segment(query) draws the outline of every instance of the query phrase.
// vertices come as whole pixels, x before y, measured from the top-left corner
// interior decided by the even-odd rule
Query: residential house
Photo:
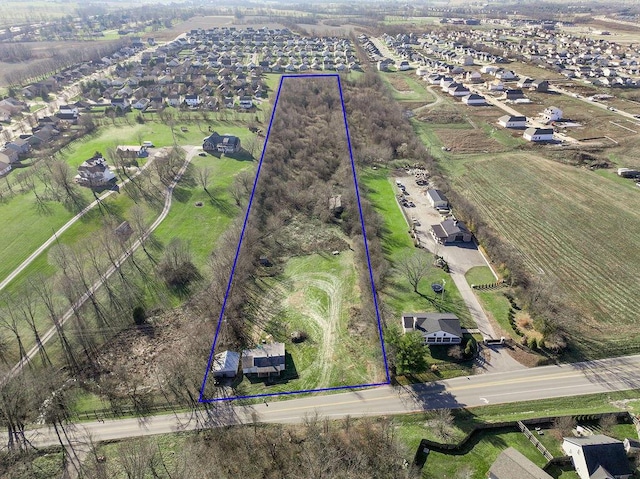
[[[110,170],[105,160],[102,156],[95,156],[83,162],[78,168],[78,173],[75,177],[76,182],[81,185],[91,187],[97,187],[106,185],[116,179],[116,175]]]
[[[240,139],[235,136],[227,134],[221,135],[215,132],[213,134],[206,138],[203,143],[203,151],[215,151],[223,153],[237,153],[240,149]]]
[[[543,120],[547,123],[560,120],[562,119],[563,112],[559,108],[553,107],[549,107],[544,110],[542,114]]]
[[[254,106],[253,103],[252,97],[248,95],[245,95],[240,97],[239,102],[240,107],[244,109],[250,109]]]
[[[438,243],[443,244],[448,244],[456,242],[468,242],[472,241],[473,237],[470,231],[466,227],[466,225],[462,222],[452,218],[448,218],[439,224],[431,226],[431,234]]]
[[[544,142],[553,141],[554,129],[547,129],[531,127],[525,130],[523,134],[523,138],[528,141],[535,142]]]
[[[462,102],[467,105],[474,106],[480,106],[487,105],[486,99],[482,96],[477,94],[470,94],[468,95],[467,95],[462,98]]]
[[[211,366],[211,371],[215,379],[216,378],[234,378],[238,372],[240,361],[240,354],[233,351],[226,350],[214,356]]]
[[[19,156],[17,151],[11,149],[3,148],[1,149],[0,150],[0,161],[2,161],[6,163],[13,164],[19,162],[20,160]]]
[[[12,168],[11,164],[0,159],[0,177],[7,175],[11,170]]]
[[[566,455],[571,457],[575,469],[581,479],[592,479],[597,473],[599,478],[612,477],[616,479],[627,479],[633,476],[624,447],[623,442],[600,434],[580,437],[563,437],[562,449]]]
[[[485,88],[489,91],[503,91],[504,89],[504,85],[502,81],[498,79],[494,79],[496,80],[485,82],[484,84]]]
[[[629,438],[625,438],[623,442],[626,454],[630,457],[636,456],[640,451],[640,443],[637,439]]]
[[[512,101],[526,98],[522,90],[520,89],[508,89],[504,91],[503,99]]]
[[[140,98],[140,99],[136,101],[131,105],[133,109],[139,110],[142,111],[146,110],[149,106],[150,104],[150,100],[146,98]]]
[[[119,158],[123,159],[127,159],[131,160],[139,158],[146,158],[149,154],[148,150],[146,146],[138,146],[118,145],[116,148],[116,154]]]
[[[503,69],[498,70],[493,73],[495,77],[504,81],[514,80],[518,78],[516,74],[512,71]]]
[[[427,197],[432,207],[436,208],[448,208],[449,204],[448,200],[444,194],[440,190],[434,189],[427,189]]]
[[[176,93],[172,93],[167,96],[167,104],[172,107],[179,107],[179,106],[181,102],[181,96]]]
[[[541,92],[547,92],[549,91],[549,87],[550,85],[548,80],[544,80],[538,79],[531,82],[530,89],[535,90]]]
[[[400,71],[406,71],[410,69],[410,65],[408,61],[406,60],[401,60],[397,65],[397,69]]]
[[[515,478],[522,479],[553,479],[550,475],[545,472],[520,452],[512,447],[510,447],[501,452],[491,466],[488,473],[488,479],[511,479]]]
[[[255,374],[259,377],[279,376],[285,369],[285,346],[283,342],[262,344],[252,349],[242,351],[242,355],[241,359],[243,374]]]
[[[458,317],[450,313],[403,313],[402,318],[402,327],[405,334],[412,331],[418,331],[423,335],[425,344],[434,345],[441,345],[460,344],[462,340],[463,334]]]
[[[504,115],[498,119],[498,124],[506,128],[526,128],[527,125],[527,121],[525,116]]]
[[[472,71],[474,72],[468,72],[466,75],[466,81],[470,82],[474,84],[482,83],[483,81],[482,77],[480,73],[476,71]]]
[[[190,107],[195,107],[199,105],[201,101],[199,95],[195,94],[187,94],[184,99],[184,103],[188,105]]]
[[[461,84],[451,84],[448,89],[448,93],[453,96],[456,97],[462,97],[466,96],[470,94],[470,92],[468,88]]]
[[[111,106],[116,109],[125,110],[130,107],[130,102],[128,98],[124,97],[115,97],[111,99]]]
[[[5,144],[5,150],[12,150],[16,152],[19,157],[24,157],[29,153],[30,149],[30,145],[27,139],[19,138],[15,140]]]
[[[517,83],[517,87],[522,89],[526,88],[530,88],[533,81],[534,80],[528,77],[522,77]]]

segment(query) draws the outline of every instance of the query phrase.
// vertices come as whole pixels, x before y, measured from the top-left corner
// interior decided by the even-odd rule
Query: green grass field
[[[289,357],[283,377],[272,385],[266,385],[263,381],[243,377],[238,389],[243,394],[272,393],[371,383],[383,380],[384,367],[379,339],[370,340],[369,336],[356,333],[353,321],[371,321],[370,329],[376,327],[376,317],[357,319],[352,317],[353,311],[361,308],[353,251],[345,250],[338,255],[324,254],[314,254],[292,257],[287,261],[282,274],[276,277],[263,279],[268,286],[262,295],[264,303],[260,308],[266,322],[263,330],[259,331],[261,340],[284,342]],[[290,339],[293,331],[305,331],[309,339],[296,344]]]

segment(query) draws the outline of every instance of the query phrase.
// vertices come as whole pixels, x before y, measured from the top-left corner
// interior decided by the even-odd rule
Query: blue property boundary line
[[[232,267],[216,329],[214,339],[200,391],[199,402],[206,403],[244,399],[271,397],[307,393],[346,390],[367,387],[372,387],[390,384],[390,376],[386,351],[383,337],[381,320],[373,276],[364,220],[361,204],[356,172],[348,125],[343,93],[339,74],[303,74],[301,75],[282,75],[279,84],[264,144],[249,200]],[[348,386],[341,386],[302,390],[289,391],[207,399],[203,397],[206,384],[211,367],[226,305],[233,279],[252,204],[265,155],[281,91],[285,78],[317,78],[319,77],[328,78],[335,77],[337,81],[342,109],[348,147],[360,219],[370,281],[385,369],[386,377],[386,382],[371,383]]]

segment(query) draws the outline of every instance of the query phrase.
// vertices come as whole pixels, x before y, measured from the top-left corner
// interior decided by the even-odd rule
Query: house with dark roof
[[[110,170],[108,165],[103,157],[97,155],[83,162],[78,168],[78,173],[74,178],[77,183],[84,186],[93,187],[97,187],[106,185],[116,180],[116,175]]]
[[[491,466],[488,473],[488,479],[511,479],[515,478],[522,479],[551,479],[553,478],[516,449],[510,447],[502,451]]]
[[[425,344],[434,345],[438,345],[461,344],[463,333],[461,328],[459,319],[456,315],[449,313],[403,313],[401,318],[402,322],[403,332],[406,333],[413,331],[418,331],[423,335]]]
[[[507,89],[504,93],[503,99],[508,100],[518,100],[526,98],[522,90],[520,89]]]
[[[526,128],[527,122],[526,116],[504,115],[498,119],[498,124],[506,128],[516,128],[514,129],[522,128]]]
[[[255,374],[259,377],[279,376],[285,369],[285,346],[283,342],[262,344],[252,349],[242,351],[242,355],[241,359],[243,374]]]
[[[549,129],[541,128],[530,127],[525,130],[523,134],[523,138],[528,141],[535,142],[544,142],[553,141],[554,130],[550,128]]]
[[[592,435],[580,437],[567,437],[563,438],[562,448],[566,455],[570,456],[580,479],[602,479],[610,477],[616,479],[629,479],[633,474],[625,450],[623,442],[604,435]]]
[[[240,139],[235,136],[227,134],[221,135],[215,132],[204,140],[203,145],[203,151],[227,153],[237,153],[240,149]]]
[[[466,227],[464,223],[453,218],[449,218],[436,225],[431,225],[431,231],[432,235],[437,242],[441,244],[447,244],[457,242],[468,242],[472,241],[473,237],[470,231]]]

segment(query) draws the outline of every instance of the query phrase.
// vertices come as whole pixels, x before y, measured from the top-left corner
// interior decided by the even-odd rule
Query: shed
[[[444,194],[440,190],[434,189],[428,189],[427,192],[427,196],[432,207],[437,208],[446,208],[449,204],[448,200]]]
[[[488,479],[511,479],[515,478],[522,479],[552,479],[552,477],[540,468],[520,452],[512,447],[510,447],[500,453],[489,469]]]
[[[227,350],[215,355],[211,367],[211,371],[216,378],[232,378],[236,376],[238,371],[240,360],[240,353]]]

